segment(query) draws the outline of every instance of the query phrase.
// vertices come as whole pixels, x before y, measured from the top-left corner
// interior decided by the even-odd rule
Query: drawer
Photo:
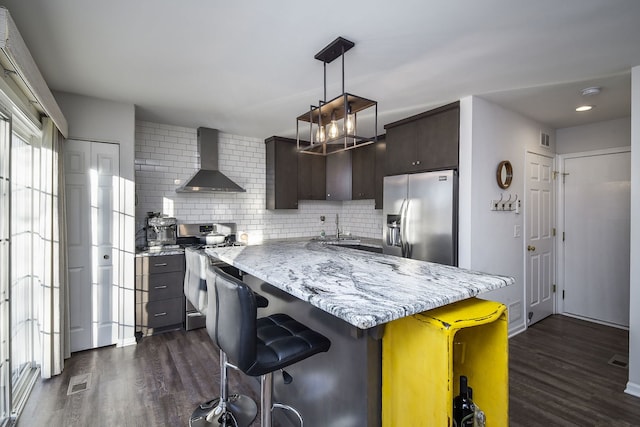
[[[154,301],[171,298],[180,297],[184,295],[184,272],[172,272],[161,274],[154,274],[150,275],[136,276],[136,294],[137,302],[141,302]]]
[[[164,255],[140,257],[136,257],[136,275],[154,274],[170,272],[184,271],[185,259],[183,254],[178,255]]]
[[[183,323],[184,298],[173,298],[160,301],[152,301],[145,303],[139,304],[140,313],[138,313],[140,326],[151,328],[160,328],[166,326]]]

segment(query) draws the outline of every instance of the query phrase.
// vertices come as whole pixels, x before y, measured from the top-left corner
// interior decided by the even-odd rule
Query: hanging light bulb
[[[319,125],[317,130],[316,133],[316,140],[321,143],[324,142],[325,142],[326,137],[325,130],[324,126]]]
[[[332,111],[331,116],[331,121],[329,125],[328,126],[328,135],[330,139],[334,139],[338,137],[339,133],[339,131],[335,118],[335,111]]]
[[[355,114],[352,113],[351,109],[351,105],[349,102],[347,110],[347,115],[345,125],[346,129],[346,133],[350,135],[355,133]]]

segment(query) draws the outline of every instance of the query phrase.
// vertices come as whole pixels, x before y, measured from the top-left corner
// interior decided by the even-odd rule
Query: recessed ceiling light
[[[591,110],[594,106],[590,105],[582,105],[584,106],[579,106],[575,109],[577,113],[578,112],[583,112]]]

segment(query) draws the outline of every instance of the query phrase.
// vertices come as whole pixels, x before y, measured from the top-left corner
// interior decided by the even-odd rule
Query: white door
[[[565,232],[564,251],[564,312],[570,314],[616,325],[629,326],[630,216],[630,151],[588,154],[573,157],[565,156],[563,160],[564,182],[564,228]]]
[[[68,260],[71,345],[71,351],[79,351],[91,348],[115,344],[117,339],[116,314],[117,288],[114,284],[114,262],[118,262],[113,252],[114,240],[114,220],[118,204],[119,145],[86,141],[68,140],[64,144],[65,164],[67,225],[68,231]]]
[[[525,286],[528,321],[530,325],[554,313],[553,283],[555,275],[554,258],[554,218],[553,167],[553,158],[529,152],[526,154],[525,210],[525,243],[526,247],[525,256]]]

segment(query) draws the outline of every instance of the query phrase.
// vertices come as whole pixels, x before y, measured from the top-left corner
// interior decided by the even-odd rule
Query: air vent
[[[624,368],[628,368],[628,357],[617,354],[615,354],[608,362],[608,364],[619,367]]]
[[[545,133],[546,132],[541,132],[540,135],[540,144],[541,146],[549,148],[550,146],[550,138],[549,134]]]
[[[88,390],[91,386],[91,381],[92,375],[91,373],[83,374],[71,377],[67,391],[67,395],[71,395]]]

